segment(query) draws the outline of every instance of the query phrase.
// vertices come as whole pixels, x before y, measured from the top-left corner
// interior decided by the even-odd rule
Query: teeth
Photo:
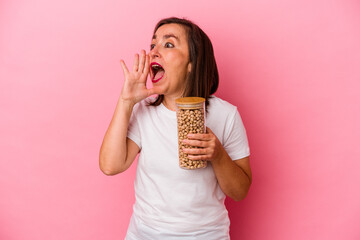
[[[156,69],[160,69],[162,67],[159,65],[155,64],[151,66],[153,67],[152,68]]]

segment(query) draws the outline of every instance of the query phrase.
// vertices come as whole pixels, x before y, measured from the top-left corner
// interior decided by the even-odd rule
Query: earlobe
[[[192,66],[191,61],[188,65],[188,70],[187,68],[189,74],[191,71]]]

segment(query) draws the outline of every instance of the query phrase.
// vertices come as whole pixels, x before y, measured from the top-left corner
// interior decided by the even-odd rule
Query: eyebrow
[[[173,34],[169,33],[171,34],[167,34],[163,36],[163,39],[167,39],[172,37],[178,40],[179,42],[179,38]],[[153,40],[157,38],[157,35],[154,34],[152,38]]]

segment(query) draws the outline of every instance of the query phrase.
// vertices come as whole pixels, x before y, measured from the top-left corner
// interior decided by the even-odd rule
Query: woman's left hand
[[[207,127],[206,130],[207,133],[203,134],[189,134],[187,135],[188,139],[184,139],[183,142],[184,144],[190,146],[197,147],[199,148],[183,148],[183,152],[187,154],[188,154],[188,158],[191,160],[202,160],[211,161],[219,159],[220,156],[221,158],[221,153],[224,149],[220,142],[216,136],[211,130],[211,129]]]

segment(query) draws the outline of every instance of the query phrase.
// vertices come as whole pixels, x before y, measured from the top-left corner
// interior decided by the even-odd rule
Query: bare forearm
[[[246,174],[244,170],[233,161],[229,156],[223,148],[220,155],[219,153],[219,157],[213,160],[212,163],[213,168],[218,181],[221,188],[226,195],[230,197],[234,200],[237,201],[241,200],[245,198],[247,194],[251,184],[251,177]]]
[[[126,142],[127,133],[129,122],[133,107],[133,104],[123,101],[120,96],[113,117],[104,137],[99,156],[99,164],[102,171],[106,174],[110,175],[114,173],[121,172],[125,165],[127,149]]]

